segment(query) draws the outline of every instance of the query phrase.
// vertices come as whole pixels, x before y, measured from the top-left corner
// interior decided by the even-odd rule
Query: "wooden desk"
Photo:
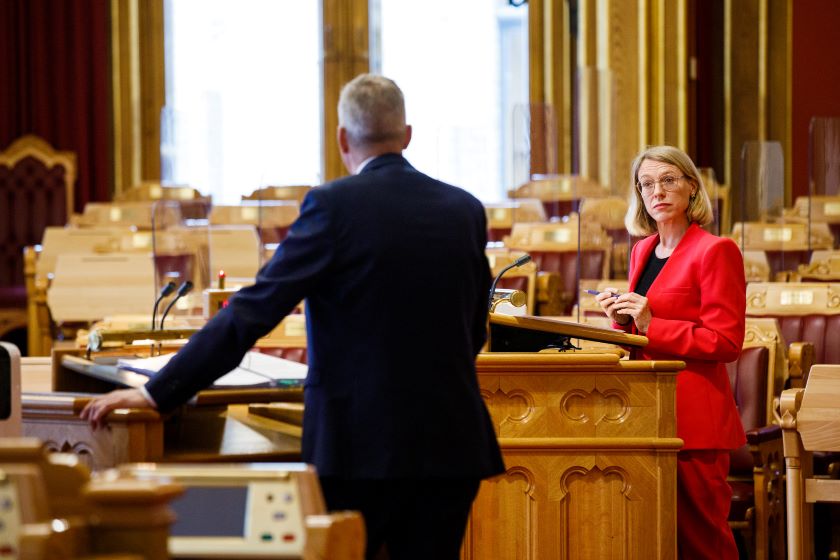
[[[675,400],[676,372],[685,366],[679,361],[621,361],[613,354],[486,353],[477,358],[478,381],[496,429],[507,468],[506,474],[482,483],[469,520],[462,556],[464,560],[480,560],[488,558],[676,559],[676,455],[683,442],[676,437]]]
[[[52,393],[24,393],[22,399],[23,435],[41,439],[50,450],[75,453],[94,471],[128,462],[166,461],[216,462],[300,461],[300,427],[250,413],[249,405],[253,403],[288,402],[302,402],[302,389],[241,389],[201,391],[193,404],[183,406],[173,414],[163,416],[150,409],[117,409],[109,415],[107,428],[95,431],[78,415],[93,393],[106,392],[116,387],[105,382],[68,371],[59,365],[64,354],[79,354],[78,350],[54,351]]]

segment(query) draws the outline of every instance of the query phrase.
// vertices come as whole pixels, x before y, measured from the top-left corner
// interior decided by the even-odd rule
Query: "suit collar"
[[[645,265],[659,242],[659,234],[656,233],[640,241],[636,263],[629,286],[631,291],[634,290],[640,277]],[[692,245],[695,237],[702,234],[703,230],[696,223],[692,222],[665,264],[667,268],[675,259],[679,260],[688,247]],[[664,272],[664,268],[660,275]]]
[[[359,174],[364,174],[387,166],[396,165],[402,165],[410,168],[411,166],[407,160],[399,153],[386,153],[388,154],[383,154],[376,157],[368,163]]]

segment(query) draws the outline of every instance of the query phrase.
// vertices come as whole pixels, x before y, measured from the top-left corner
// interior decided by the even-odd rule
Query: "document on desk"
[[[306,365],[254,351],[247,352],[238,367],[224,375],[215,381],[212,387],[216,388],[279,387],[291,387],[302,386],[308,370]],[[118,360],[117,367],[126,370],[152,377],[166,365],[175,353],[170,353],[148,358],[127,359],[123,358]]]

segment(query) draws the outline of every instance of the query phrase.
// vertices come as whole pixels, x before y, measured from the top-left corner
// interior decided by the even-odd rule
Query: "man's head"
[[[369,74],[363,74],[358,76],[344,86],[341,92],[338,105],[338,116],[339,120],[338,139],[342,157],[346,167],[352,173],[359,164],[369,157],[387,153],[398,153],[407,147],[411,137],[411,127],[406,124],[404,99],[401,90],[393,81],[385,77]]]

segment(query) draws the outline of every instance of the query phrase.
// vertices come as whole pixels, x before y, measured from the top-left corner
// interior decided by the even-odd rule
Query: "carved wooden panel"
[[[494,365],[491,353],[478,361],[479,382],[498,435],[507,470],[503,475],[483,482],[473,507],[464,542],[463,560],[505,559],[676,559],[676,454],[683,442],[676,437],[675,408],[675,374],[681,363],[624,361],[611,365],[586,365],[584,355],[557,355],[555,367],[545,359],[537,367],[524,355],[520,364],[507,355]]]

